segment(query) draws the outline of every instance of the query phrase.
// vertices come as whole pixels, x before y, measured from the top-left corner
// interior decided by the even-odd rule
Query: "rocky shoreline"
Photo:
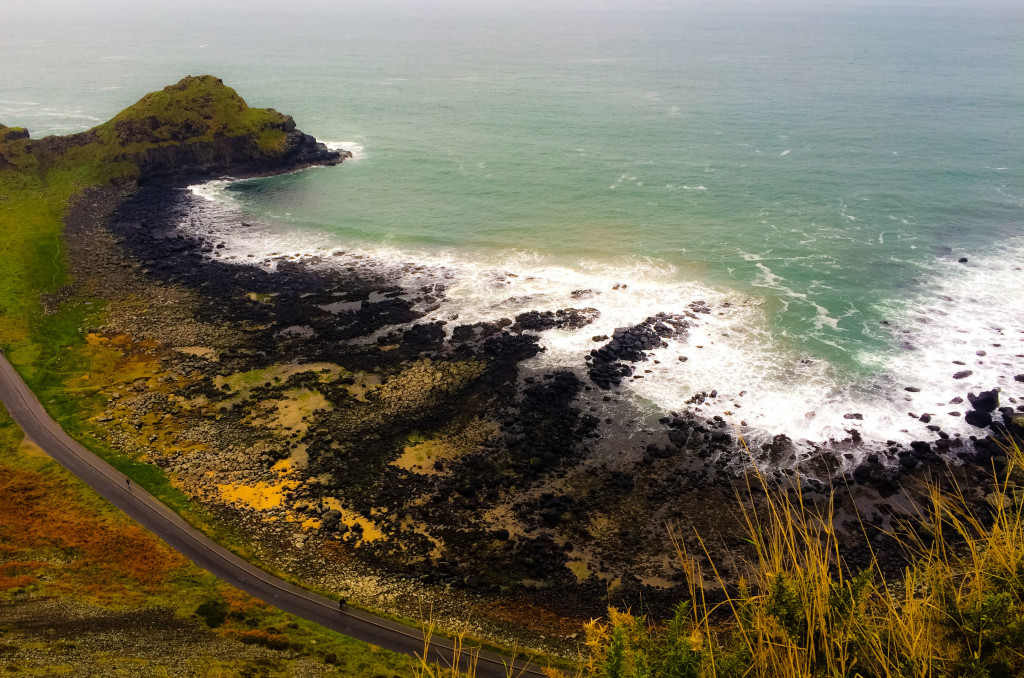
[[[179,489],[257,539],[267,558],[300,577],[371,606],[413,616],[424,595],[434,602],[437,617],[453,629],[472,615],[476,634],[569,653],[580,624],[612,604],[643,607],[662,615],[688,591],[668,530],[671,525],[695,553],[697,532],[716,554],[742,558],[745,547],[736,493],[751,460],[723,418],[704,419],[690,410],[651,417],[620,398],[615,388],[648,360],[648,351],[685,336],[688,324],[711,309],[696,300],[685,315],[660,314],[608,336],[594,336],[595,348],[580,369],[534,373],[522,364],[542,350],[535,331],[562,325],[584,327],[595,315],[589,308],[538,309],[494,323],[419,322],[444,296],[443,274],[414,289],[398,287],[394,270],[356,254],[298,260],[282,255],[269,267],[217,260],[218,243],[198,236],[205,219],[237,219],[186,191],[155,183],[134,193],[100,190],[80,199],[67,220],[72,266],[83,290],[111,301],[106,327],[88,328],[90,345],[133,365],[131,381],[116,381],[103,389],[108,405],[94,420],[116,448],[162,467]],[[870,524],[885,524],[908,509],[904,495],[926,476],[947,473],[949,458],[960,464],[954,472],[978,481],[1000,453],[993,437],[1020,430],[1020,415],[992,392],[970,397],[974,420],[992,427],[970,440],[935,432],[935,439],[872,452],[854,469],[842,457],[860,444],[855,430],[793,469],[791,441],[782,433],[753,453],[753,462],[774,470],[774,480],[801,488],[811,503],[851,489],[848,497]],[[867,544],[851,538],[846,555],[853,566],[868,557]],[[896,573],[902,562],[894,553],[888,566]],[[622,429],[631,420],[639,434]]]
[[[854,516],[883,527],[909,513],[925,479],[949,474],[979,482],[970,490],[984,503],[986,471],[1000,459],[999,438],[1022,431],[1022,392],[966,394],[955,406],[978,434],[946,433],[924,413],[912,414],[930,439],[870,448],[860,437],[853,411],[847,438],[810,444],[702,413],[701,406],[721,398],[715,390],[693,394],[685,408],[664,413],[631,397],[626,384],[654,377],[667,346],[688,344],[709,318],[728,310],[729,301],[695,299],[604,335],[595,333],[576,364],[545,364],[541,333],[553,330],[585,335],[601,314],[587,301],[614,290],[575,289],[570,303],[548,308],[531,297],[516,299],[507,315],[476,321],[446,311],[457,271],[343,251],[243,253],[226,244],[225,238],[273,243],[272,233],[229,207],[200,197],[184,187],[222,175],[255,176],[337,163],[346,158],[296,129],[293,119],[270,109],[251,109],[217,78],[201,75],[152,93],[108,122],[82,134],[34,140],[19,132],[5,142],[5,163],[27,173],[37,161],[118,169],[72,199],[65,217],[66,260],[75,283],[42,297],[45,313],[60,313],[65,304],[104,304],[102,327],[80,327],[86,343],[72,349],[87,372],[69,379],[68,387],[89,395],[88,426],[114,449],[163,469],[175,487],[245,535],[267,564],[368,606],[416,618],[426,602],[441,625],[524,646],[571,654],[583,622],[611,606],[643,608],[660,617],[691,590],[676,550],[708,554],[720,564],[750,557],[742,508],[757,511],[765,502],[747,483],[753,469],[814,505],[838,504],[851,568],[878,552],[897,576],[902,563],[896,550],[865,543]],[[488,284],[505,292],[516,273],[496,272]]]

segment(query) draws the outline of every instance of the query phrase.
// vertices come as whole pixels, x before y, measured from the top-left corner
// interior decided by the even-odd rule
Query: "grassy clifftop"
[[[65,312],[57,315],[42,314],[41,294],[51,293],[68,283],[64,265],[63,221],[69,205],[91,187],[116,185],[129,192],[138,181],[187,177],[271,173],[317,164],[335,164],[344,157],[297,129],[292,118],[271,109],[250,108],[240,96],[216,76],[188,76],[177,83],[147,95],[109,121],[81,133],[32,139],[25,128],[0,125],[0,343],[24,370],[51,359],[61,346],[77,340],[78,321]]]
[[[223,173],[258,173],[284,170],[304,165],[337,163],[343,157],[297,129],[293,119],[272,109],[250,108],[238,94],[215,76],[187,76],[177,83],[148,94],[106,122],[83,133],[32,140],[23,128],[0,127],[0,169],[36,175],[46,180],[53,170],[89,174],[101,181],[117,179],[125,180]]]
[[[105,142],[128,148],[140,144],[144,146],[155,144],[209,141],[218,136],[267,135],[277,131],[276,137],[282,137],[296,128],[293,119],[274,110],[250,108],[234,89],[227,86],[218,78],[207,76],[186,76],[177,83],[148,94],[96,129]]]

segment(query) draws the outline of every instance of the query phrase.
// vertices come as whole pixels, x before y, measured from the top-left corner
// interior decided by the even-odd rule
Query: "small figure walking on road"
[[[339,610],[344,611],[346,607],[348,601],[344,598],[340,598],[338,603],[339,609]]]
[[[128,478],[126,478],[126,485],[130,490],[130,479]]]

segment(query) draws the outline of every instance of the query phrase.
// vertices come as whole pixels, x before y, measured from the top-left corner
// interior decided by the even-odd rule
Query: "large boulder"
[[[980,428],[985,428],[991,425],[992,421],[993,421],[990,412],[975,410],[971,410],[966,413],[965,417],[965,421],[973,426]]]
[[[973,393],[968,393],[968,399],[974,410],[987,413],[995,411],[998,406],[999,400],[999,393],[998,389],[994,389],[987,391],[983,391],[976,395]]]

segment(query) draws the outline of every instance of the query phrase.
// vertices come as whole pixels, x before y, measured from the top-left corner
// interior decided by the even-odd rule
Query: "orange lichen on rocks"
[[[318,519],[308,518],[301,523],[302,530],[307,532],[319,529],[322,525],[322,521]]]
[[[131,337],[121,334],[107,336],[95,333],[88,333],[85,344],[71,349],[77,360],[84,362],[81,372],[67,378],[65,384],[69,390],[94,392],[121,384],[130,384],[141,379],[152,385],[153,379],[159,372],[159,361],[157,355],[158,343],[152,340],[133,341]]]
[[[250,484],[238,483],[218,484],[217,488],[224,501],[259,511],[278,508],[282,505],[285,491],[293,490],[301,484],[297,481],[287,480],[276,484],[261,482]]]
[[[281,478],[286,477],[308,466],[309,457],[307,444],[297,445],[291,449],[289,456],[277,462],[272,466],[271,470],[276,471]]]
[[[275,429],[293,431],[301,435],[305,433],[309,426],[309,418],[319,410],[327,411],[334,408],[320,392],[304,388],[288,390],[282,394],[286,397],[279,400],[269,400],[254,408],[254,415],[251,420],[252,424],[256,426],[265,426]]]
[[[463,426],[443,433],[431,439],[413,441],[403,449],[403,453],[390,464],[417,474],[432,474],[434,461],[455,459],[479,450],[486,441],[498,432],[497,422],[474,420]]]
[[[327,497],[322,500],[328,507],[341,513],[340,522],[351,528],[358,524],[361,531],[361,539],[367,542],[371,542],[386,538],[384,534],[375,522],[359,514],[345,508],[338,499],[331,497]]]

